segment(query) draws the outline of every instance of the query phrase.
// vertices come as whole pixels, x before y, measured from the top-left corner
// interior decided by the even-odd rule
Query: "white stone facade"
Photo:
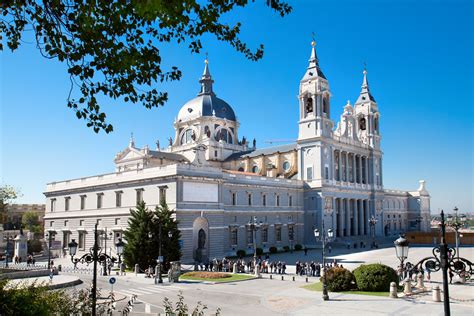
[[[176,133],[165,148],[158,143],[155,151],[148,147],[136,148],[132,137],[128,147],[116,155],[114,173],[47,184],[45,230],[56,232],[55,240],[60,240],[65,248],[72,238],[79,242],[79,250],[86,251],[93,243],[92,229],[96,223],[109,236],[107,248],[113,249],[113,245],[127,228],[127,221],[131,210],[141,199],[152,209],[159,203],[160,199],[165,198],[170,208],[175,209],[182,236],[181,243],[184,263],[195,261],[198,247],[206,259],[231,255],[240,249],[253,253],[253,236],[248,224],[254,215],[263,224],[257,234],[257,246],[267,250],[272,246],[281,248],[298,244],[315,245],[313,230],[325,221],[325,227],[335,230],[336,240],[344,242],[369,239],[372,233],[377,237],[390,236],[409,230],[429,230],[430,197],[422,180],[418,190],[413,192],[386,190],[383,185],[381,138],[379,130],[380,116],[377,104],[370,92],[365,69],[361,93],[353,106],[348,102],[337,126],[330,116],[330,91],[328,81],[321,70],[313,42],[309,65],[300,83],[299,108],[300,115],[298,141],[293,144],[257,150],[256,144],[238,136],[239,123],[232,108],[214,94],[208,62],[200,81],[201,90],[198,96],[184,105],[174,123]],[[205,245],[198,245],[198,233],[202,229],[205,235]],[[371,218],[378,219],[374,226],[368,225]],[[106,241],[100,240],[104,248]]]

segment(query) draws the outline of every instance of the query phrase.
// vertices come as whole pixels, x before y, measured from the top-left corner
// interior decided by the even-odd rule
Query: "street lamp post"
[[[394,242],[396,253],[397,256],[400,261],[400,270],[402,278],[405,278],[406,274],[404,262],[406,260],[408,256],[409,244],[408,240],[403,236],[405,235],[400,235],[400,237]]]
[[[467,219],[465,214],[458,215],[458,209],[456,206],[454,209],[455,214],[454,216],[448,215],[447,220],[447,225],[454,229],[455,231],[456,252],[456,256],[459,260],[459,230],[464,227],[466,221]]]
[[[10,240],[12,240],[12,237],[10,236],[5,236],[4,239],[6,242],[5,260],[5,267],[8,268],[8,262],[9,250]]]
[[[368,220],[371,230],[372,240],[372,242],[371,249],[374,245],[375,247],[375,225],[376,225],[378,221],[376,217],[372,215],[370,219]]]
[[[91,297],[92,299],[92,315],[95,316],[96,314],[97,292],[97,263],[110,262],[110,261],[115,262],[116,258],[110,256],[102,252],[99,246],[98,241],[98,236],[99,234],[97,230],[98,225],[96,222],[94,230],[94,246],[90,249],[89,253],[84,254],[81,258],[74,258],[77,251],[78,245],[74,238],[68,245],[72,263],[76,266],[78,262],[89,264],[92,262],[93,264],[93,280]],[[123,249],[123,244],[121,249],[117,248],[117,254],[122,253]]]
[[[46,235],[46,236],[48,239],[48,270],[51,269],[51,248],[53,235],[55,235],[55,232],[53,231],[49,231]]]
[[[103,235],[104,245],[104,253],[107,254],[107,242],[108,238],[107,229],[106,227],[105,230],[100,232],[100,235]],[[107,261],[104,261],[103,264],[103,276],[107,276]],[[112,232],[110,232],[109,235],[112,236]]]
[[[322,297],[325,301],[329,300],[329,297],[327,289],[326,278],[326,272],[325,253],[325,249],[327,241],[333,237],[333,231],[332,229],[328,229],[326,234],[324,223],[324,219],[322,222],[322,236],[320,231],[316,228],[315,230],[314,228],[314,235],[317,241],[319,238],[322,242],[322,256],[323,274],[322,279],[323,289],[323,293]]]
[[[443,279],[443,294],[444,312],[445,316],[449,316],[450,314],[449,296],[448,275],[449,262],[448,253],[448,246],[445,239],[445,226],[446,228],[444,217],[444,212],[442,209],[441,214],[441,242],[439,246],[440,254],[440,263],[442,271]]]
[[[254,251],[254,274],[258,277],[260,277],[260,272],[257,265],[257,251],[256,234],[257,230],[259,230],[261,226],[261,223],[258,222],[256,216],[254,216],[252,222],[251,220],[248,224],[252,232],[253,245]]]

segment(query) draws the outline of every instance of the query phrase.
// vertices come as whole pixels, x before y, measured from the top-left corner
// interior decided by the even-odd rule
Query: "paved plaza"
[[[205,282],[184,282],[170,285],[165,278],[164,285],[155,285],[153,279],[145,278],[143,274],[128,273],[124,276],[115,276],[118,280],[114,287],[114,291],[119,298],[128,297],[118,303],[117,308],[121,309],[133,294],[138,295],[138,301],[134,304],[133,314],[140,315],[162,313],[162,303],[165,296],[173,301],[177,300],[178,291],[182,291],[187,304],[192,308],[200,301],[207,305],[209,313],[214,312],[219,307],[223,315],[358,315],[443,315],[443,304],[432,302],[430,292],[407,298],[390,299],[386,297],[330,293],[330,301],[322,301],[321,292],[314,292],[301,288],[307,283],[304,277],[296,276],[292,282],[295,260],[310,261],[320,261],[320,250],[310,250],[305,257],[303,252],[284,253],[271,256],[270,260],[284,260],[289,266],[284,280],[274,275],[271,280],[265,273],[261,279],[220,284],[213,284]],[[329,260],[337,259],[343,266],[352,270],[363,263],[381,263],[396,267],[399,263],[393,247],[357,252],[345,249],[334,249],[329,256]],[[465,285],[455,284],[450,285],[451,309],[453,315],[474,315],[474,282]],[[432,247],[410,247],[408,262],[415,263],[422,258],[431,255]],[[83,271],[83,273],[61,273],[78,276],[85,282],[75,288],[89,287],[92,277],[90,273]],[[107,276],[98,276],[98,285],[105,293],[110,290]],[[431,274],[431,283],[426,283],[427,289],[436,284],[441,286],[441,272]],[[474,248],[461,248],[461,255],[469,260],[474,261]],[[70,265],[69,259],[55,259],[55,264]],[[309,282],[318,282],[317,278],[310,278]]]

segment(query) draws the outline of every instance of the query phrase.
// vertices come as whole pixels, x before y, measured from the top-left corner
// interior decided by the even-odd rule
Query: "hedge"
[[[302,250],[303,246],[301,244],[297,244],[294,246],[294,250],[298,251]]]
[[[326,283],[328,290],[333,292],[348,291],[355,288],[355,278],[352,272],[344,268],[338,267],[334,267],[326,270]],[[322,282],[322,277],[320,279]]]
[[[241,249],[236,252],[237,256],[237,257],[242,258],[240,257],[245,257],[246,255],[246,251]]]
[[[398,277],[396,271],[392,268],[388,266],[381,264],[369,264],[367,265],[362,265],[357,268],[353,271],[358,289],[362,291],[377,292],[386,291],[390,291],[390,283],[394,282],[398,283]]]
[[[277,253],[277,248],[274,246],[273,246],[269,248],[269,252],[273,254]]]

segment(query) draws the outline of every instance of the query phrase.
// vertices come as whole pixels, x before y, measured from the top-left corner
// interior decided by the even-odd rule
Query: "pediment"
[[[134,148],[131,148],[129,147],[127,148],[119,154],[117,156],[115,160],[116,163],[133,160],[145,158],[146,154]]]

